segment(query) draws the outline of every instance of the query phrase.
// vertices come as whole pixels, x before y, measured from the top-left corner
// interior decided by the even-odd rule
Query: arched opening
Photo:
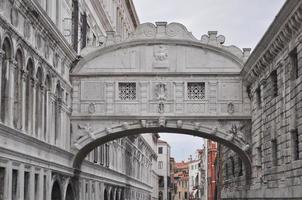
[[[104,200],[108,200],[108,193],[106,188],[104,191]]]
[[[2,122],[5,122],[5,119],[8,112],[8,88],[9,70],[9,66],[12,55],[12,47],[10,42],[8,38],[6,38],[3,43],[2,48],[4,54],[2,62],[1,77],[1,113],[0,118]]]
[[[22,51],[19,49],[18,49],[15,56],[16,65],[16,69],[14,71],[14,85],[15,83],[14,89],[14,107],[13,120],[13,124],[15,128],[20,129],[22,128],[22,85],[22,71],[24,63],[24,59]]]
[[[61,200],[61,191],[59,183],[56,181],[55,181],[52,188],[51,195],[51,200]]]
[[[175,121],[171,121],[162,126],[155,123],[148,125],[148,127],[143,126],[143,128],[141,123],[125,124],[121,125],[111,128],[107,128],[103,130],[89,134],[80,138],[74,146],[79,150],[74,159],[73,168],[80,170],[83,159],[92,151],[99,146],[113,140],[128,136],[134,136],[139,134],[148,133],[178,133],[186,135],[190,135],[204,138],[212,140],[225,146],[234,151],[241,158],[244,165],[245,172],[247,184],[248,186],[249,184],[251,173],[251,162],[247,150],[249,149],[249,145],[248,145],[228,132],[201,126],[196,127],[196,123],[190,124],[183,124],[181,128],[179,124],[174,122]]]
[[[42,83],[43,79],[42,70],[40,66],[37,71],[36,78],[37,79],[36,94],[35,101],[36,99],[35,117],[35,135],[38,136],[39,136],[41,132],[42,118],[43,120],[42,112],[42,108],[43,104],[42,99],[42,89],[43,85]]]
[[[27,63],[27,68],[26,66],[27,71],[26,88],[26,95],[25,102],[26,100],[25,106],[26,104],[25,123],[26,123],[25,128],[28,132],[30,132],[32,131],[32,127],[33,109],[33,81],[32,83],[34,72],[34,65],[32,59],[29,59]]]
[[[69,184],[66,191],[66,196],[65,200],[74,200],[75,198],[74,197],[74,193],[72,188],[70,184]]]

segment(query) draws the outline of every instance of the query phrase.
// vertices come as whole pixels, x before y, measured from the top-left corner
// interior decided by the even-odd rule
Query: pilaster
[[[27,123],[26,120],[26,87],[28,75],[26,71],[21,71],[22,81],[21,85],[22,87],[22,114],[21,112],[22,118],[22,131],[25,131],[26,123]]]
[[[24,164],[20,164],[19,168],[19,172],[18,175],[19,173],[18,180],[18,186],[19,200],[24,200]]]
[[[7,86],[8,92],[7,91],[8,96],[7,101],[8,110],[6,120],[6,124],[11,127],[13,127],[13,122],[14,98],[14,90],[16,89],[15,86],[15,81],[14,76],[17,64],[16,61],[12,60],[10,60],[9,63],[9,71],[8,88]]]
[[[37,131],[36,130],[35,123],[36,125],[36,99],[37,85],[37,81],[34,77],[32,80],[32,111],[31,115],[32,114],[31,118],[32,118],[31,124],[32,128],[32,136],[37,137],[38,135]]]
[[[1,97],[2,91],[2,84],[1,86],[2,82],[2,68],[0,71],[0,97]],[[0,63],[2,66],[4,56],[4,52],[0,49]],[[0,114],[1,112],[1,107],[2,101],[1,103],[2,99],[0,98]]]
[[[35,195],[35,168],[32,166],[30,170],[29,186],[29,199],[32,200],[34,199]]]
[[[6,191],[6,195],[5,195],[8,200],[12,199],[12,165],[11,161],[8,161],[6,168],[6,172],[5,181],[6,189],[5,187]]]

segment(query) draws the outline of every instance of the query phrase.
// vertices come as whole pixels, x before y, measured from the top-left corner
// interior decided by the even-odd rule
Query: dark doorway
[[[110,196],[110,200],[114,200],[114,193],[111,189]]]
[[[74,197],[74,193],[70,184],[69,184],[66,191],[66,200],[74,200],[75,198]]]
[[[55,182],[54,182],[51,194],[51,200],[61,200],[61,191],[59,183],[57,181]]]
[[[104,191],[104,200],[108,200],[108,193],[106,189]]]

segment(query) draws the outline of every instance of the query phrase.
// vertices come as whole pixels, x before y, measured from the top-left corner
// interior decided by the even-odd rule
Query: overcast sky
[[[164,21],[171,22],[179,22],[185,25],[193,34],[196,38],[200,39],[201,35],[205,34],[209,31],[218,31],[218,34],[226,35],[226,45],[232,44],[242,48],[248,47],[253,48],[261,38],[286,0],[133,0],[141,23],[148,22]]]
[[[209,31],[218,31],[218,34],[226,35],[226,41],[225,45],[235,45],[242,49],[247,47],[254,48],[265,32],[286,0],[133,0],[141,23],[148,22],[164,21],[171,22],[179,22],[185,25],[193,34],[196,38],[200,39],[201,35],[205,34]],[[202,147],[203,143],[202,139],[190,136],[170,134],[161,134],[162,139],[166,140],[172,146],[172,156],[176,157],[177,162],[188,158],[190,154],[194,155],[195,150]]]

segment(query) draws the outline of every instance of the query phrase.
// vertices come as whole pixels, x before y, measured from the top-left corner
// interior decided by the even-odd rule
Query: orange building
[[[174,200],[188,200],[189,198],[189,163],[183,161],[179,163],[175,163],[174,172],[174,181],[176,185],[176,190]]]
[[[207,160],[208,161],[207,178],[208,200],[214,200],[215,197],[216,181],[215,162],[217,154],[217,143],[210,140],[208,140],[207,143],[207,151],[208,155]]]

